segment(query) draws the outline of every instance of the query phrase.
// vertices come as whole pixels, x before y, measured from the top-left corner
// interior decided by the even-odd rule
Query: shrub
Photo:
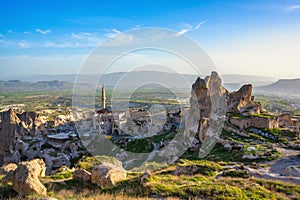
[[[231,171],[227,171],[223,172],[222,176],[226,177],[230,177],[245,178],[249,178],[249,174],[248,171],[244,170],[229,170]]]

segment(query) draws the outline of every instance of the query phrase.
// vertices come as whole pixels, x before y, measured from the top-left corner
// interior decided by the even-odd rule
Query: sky
[[[41,74],[76,74],[93,50],[107,40],[123,32],[130,31],[141,28],[158,27],[177,31],[179,35],[185,35],[199,44],[206,52],[215,64],[217,71],[222,74],[243,74],[283,78],[300,78],[300,0],[254,0],[250,1],[232,0],[166,0],[162,1],[154,0],[113,0],[109,1],[93,0],[64,1],[52,0],[45,0],[41,1],[29,0],[20,1],[14,0],[1,0],[0,17],[0,79],[8,79]],[[158,53],[148,54],[141,52],[136,52],[132,59],[139,59],[150,60]],[[128,59],[127,65],[135,61]],[[180,63],[173,63],[175,69]],[[190,73],[186,70],[181,73]]]

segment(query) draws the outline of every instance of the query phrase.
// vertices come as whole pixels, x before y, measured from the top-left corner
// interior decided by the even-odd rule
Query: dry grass
[[[99,192],[91,192],[90,190],[86,189],[80,193],[76,193],[76,191],[68,190],[61,190],[58,192],[52,195],[50,194],[49,196],[59,199],[66,200],[73,200],[71,199],[78,200],[101,200],[99,199],[108,200],[149,200],[152,198],[145,198],[131,197],[124,195],[115,195],[105,194],[101,194],[99,189]]]

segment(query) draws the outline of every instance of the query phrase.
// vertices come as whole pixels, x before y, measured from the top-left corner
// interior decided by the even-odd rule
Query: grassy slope
[[[155,197],[159,198],[166,197],[174,197],[182,199],[194,198],[225,199],[300,199],[300,186],[276,181],[270,181],[252,178],[244,178],[234,177],[237,175],[230,173],[225,177],[221,177],[217,179],[215,175],[222,169],[222,163],[218,163],[202,160],[198,161],[180,160],[175,164],[156,171],[142,184],[139,180],[141,173],[128,172],[128,178],[114,186],[105,188],[101,191],[97,186],[90,184],[84,184],[68,179],[57,180],[50,177],[43,178],[42,181],[48,189],[48,195],[60,199],[146,199]],[[196,165],[199,170],[192,176],[188,176],[182,175],[178,176],[172,175],[177,165],[184,166]],[[17,198],[10,185],[1,184],[0,189],[0,198]],[[40,197],[36,195],[28,196],[28,199],[36,199]]]

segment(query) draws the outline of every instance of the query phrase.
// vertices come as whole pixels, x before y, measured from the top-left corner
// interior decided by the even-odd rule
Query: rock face
[[[15,191],[20,195],[22,196],[30,194],[35,193],[42,195],[46,195],[46,189],[44,185],[40,182],[38,177],[43,176],[45,176],[46,166],[45,168],[45,163],[40,159],[37,159],[26,162],[21,162],[18,167],[15,171],[11,171],[4,179],[7,181],[11,181],[13,185],[12,186]]]
[[[21,114],[17,114],[14,110],[11,109],[7,111],[0,113],[0,165],[4,163],[15,162],[20,162],[21,157],[27,153],[24,151],[30,151],[29,147],[25,145],[21,138],[26,137],[34,138],[38,137],[46,131],[41,120],[39,119],[38,115],[34,112],[25,112]],[[27,156],[30,155],[34,155],[30,152]]]
[[[203,142],[206,136],[208,131],[211,118],[215,118],[218,115],[225,115],[226,106],[226,97],[228,92],[222,85],[222,81],[216,72],[212,72],[211,76],[207,76],[204,80],[199,77],[193,85],[192,88],[190,103],[191,104],[190,111],[188,118],[186,121],[186,135],[188,136],[192,133],[197,133],[198,136],[201,142]]]
[[[254,101],[254,97],[252,95],[252,85],[245,85],[240,88],[240,90],[230,93],[227,89],[223,87],[221,78],[219,76],[216,72],[212,72],[210,76],[208,76],[204,79],[198,78],[192,87],[191,97],[190,102],[191,105],[189,114],[186,123],[185,134],[188,138],[192,133],[196,133],[201,143],[203,143],[208,136],[216,137],[221,130],[218,130],[218,125],[213,127],[212,128],[212,124],[220,123],[224,122],[225,116],[227,112],[244,113],[259,113],[262,111],[262,107],[259,103]]]
[[[0,164],[3,164],[4,162],[4,158],[6,153],[10,153],[11,146],[12,146],[14,141],[19,137],[20,128],[21,128],[19,124],[21,123],[20,119],[17,117],[16,113],[13,112],[13,110],[10,110],[6,112],[2,112],[0,116]]]
[[[73,174],[73,180],[76,180],[80,182],[86,183],[91,181],[91,173],[83,169],[80,169],[76,170]]]
[[[241,87],[240,90],[233,92],[228,95],[227,102],[227,111],[230,112],[240,113],[247,112],[255,113],[259,113],[262,111],[262,107],[260,104],[260,103],[254,101],[254,97],[252,95],[252,89],[253,89],[251,84],[249,84]]]
[[[126,179],[126,172],[123,167],[113,165],[113,164],[108,163],[104,162],[100,165],[96,166],[92,169],[91,178],[91,182],[98,185],[101,188],[114,185],[118,182]]]

